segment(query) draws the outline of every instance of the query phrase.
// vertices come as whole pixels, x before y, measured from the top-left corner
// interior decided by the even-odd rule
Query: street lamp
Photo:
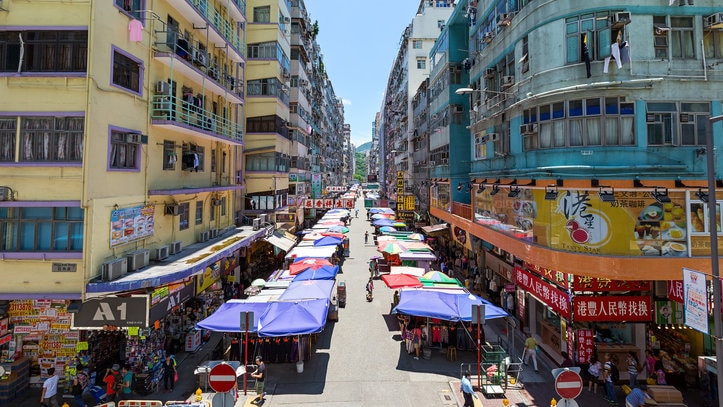
[[[485,88],[485,89],[462,88],[458,88],[455,92],[456,94],[461,95],[471,94],[477,92],[489,93],[493,94],[504,95],[514,95],[514,93],[497,91],[489,90]]]
[[[706,142],[707,174],[708,190],[709,231],[711,246],[711,262],[713,285],[713,304],[714,334],[717,374],[717,386],[720,400],[721,391],[723,390],[723,321],[721,321],[721,284],[719,272],[718,234],[716,220],[716,210],[717,203],[715,190],[716,186],[715,171],[714,149],[712,124],[723,120],[723,115],[710,117],[707,127]]]

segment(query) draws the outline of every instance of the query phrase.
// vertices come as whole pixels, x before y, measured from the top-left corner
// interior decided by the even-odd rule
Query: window
[[[211,172],[216,172],[216,150],[211,150]]]
[[[198,225],[202,224],[203,220],[203,201],[198,201],[197,200],[196,205],[195,224]]]
[[[142,4],[142,0],[114,0],[116,6],[122,10],[127,14],[137,19],[142,21],[142,16],[141,14],[144,7]]]
[[[0,31],[0,72],[17,72],[20,65],[21,72],[75,72],[79,73],[86,72],[87,66],[87,59],[88,39],[86,30],[80,31],[75,30],[49,31]]]
[[[204,157],[204,147],[193,144],[184,144],[183,149],[182,170],[194,171],[198,172],[200,171],[204,171],[205,160]]]
[[[113,84],[138,94],[140,93],[143,70],[142,62],[130,57],[130,55],[122,53],[115,48],[113,52],[112,71],[112,82]]]
[[[704,44],[705,56],[708,59],[723,59],[723,32],[719,29],[713,30],[707,29],[703,31],[703,40]]]
[[[163,145],[163,170],[175,170],[175,164],[178,159],[175,146],[175,142],[173,141],[164,140]]]
[[[413,49],[421,49],[423,48],[423,44],[422,40],[413,40],[412,43]]]
[[[15,158],[16,135],[17,131],[17,118],[0,118],[0,162],[13,162]]]
[[[528,36],[524,36],[522,40],[522,50],[523,56],[520,60],[521,64],[521,73],[525,73],[529,72],[529,58],[530,60],[529,53]]]
[[[653,16],[654,34],[654,45],[655,57],[661,59],[668,59],[668,34],[669,28],[666,21],[666,16]]]
[[[671,57],[675,59],[695,59],[694,28],[693,17],[670,17],[671,24],[670,35]]]
[[[624,39],[623,27],[612,28],[609,23],[609,12],[602,12],[600,13],[593,13],[572,17],[566,19],[566,63],[575,63],[584,62],[584,52],[586,47],[587,49],[590,60],[601,60],[611,55],[611,49],[610,45],[617,39]]]
[[[133,137],[135,134],[124,132],[117,130],[111,130],[111,134],[109,158],[109,169],[116,169],[124,170],[131,169],[139,169],[140,149],[140,145],[134,141],[129,141],[129,136]]]
[[[248,58],[261,59],[277,59],[277,50],[280,46],[277,42],[273,41],[271,42],[267,42],[252,44],[247,45],[247,51]]]
[[[708,103],[649,102],[646,106],[646,120],[649,145],[704,145],[706,141],[706,124],[710,115]]]
[[[79,252],[83,250],[84,230],[84,212],[82,208],[76,207],[0,207],[0,234],[4,238],[0,240],[0,251],[15,252],[47,252],[58,251],[62,252],[75,251]]]
[[[189,228],[189,222],[190,202],[179,203],[179,230],[185,230]]]
[[[21,117],[20,134],[19,133],[20,154],[19,161],[28,162],[81,162],[82,158],[84,123],[84,117]],[[9,135],[9,128],[3,131],[2,145],[0,150],[3,157],[14,154],[14,150],[8,150],[12,143],[4,143],[14,138]],[[12,126],[9,122],[5,126]]]
[[[226,216],[226,207],[227,201],[226,197],[222,197],[220,200],[221,216]]]
[[[417,57],[416,59],[416,63],[417,69],[426,69],[426,58],[424,57]]]
[[[271,12],[270,10],[270,6],[263,6],[259,7],[253,7],[253,22],[258,23],[270,23],[270,16]]]

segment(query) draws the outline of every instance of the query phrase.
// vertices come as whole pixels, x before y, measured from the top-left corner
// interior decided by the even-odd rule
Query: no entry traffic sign
[[[567,370],[560,373],[555,380],[555,389],[559,396],[563,398],[574,399],[581,393],[583,386],[582,380],[579,374],[571,370]]]
[[[208,381],[211,388],[217,392],[227,392],[235,387],[237,378],[236,373],[232,366],[225,363],[221,363],[213,367],[209,372]]]

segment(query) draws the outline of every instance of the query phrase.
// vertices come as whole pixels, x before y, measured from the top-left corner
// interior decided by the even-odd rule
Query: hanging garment
[[[142,37],[143,27],[142,23],[139,20],[133,19],[129,22],[128,29],[129,33],[130,41],[134,42],[138,42],[142,41]]]
[[[197,153],[194,153],[193,156],[193,169],[195,169],[197,173],[198,172],[199,162],[199,157]]]
[[[585,45],[583,49],[583,59],[585,63],[586,69],[587,78],[591,78],[591,65],[588,47]]]
[[[611,44],[611,56],[606,57],[604,61],[604,67],[603,72],[608,74],[608,68],[611,57],[615,59],[618,69],[622,69],[622,64],[620,58],[620,48],[619,43],[615,42]]]
[[[620,45],[620,55],[621,63],[624,64],[630,62],[629,43],[628,45],[627,41],[623,41]]]

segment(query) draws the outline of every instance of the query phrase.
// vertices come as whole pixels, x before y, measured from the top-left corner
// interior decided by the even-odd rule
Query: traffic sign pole
[[[247,367],[248,363],[248,334],[249,312],[245,312],[245,324],[246,326],[244,344],[244,396],[248,395],[247,394],[248,371]]]

